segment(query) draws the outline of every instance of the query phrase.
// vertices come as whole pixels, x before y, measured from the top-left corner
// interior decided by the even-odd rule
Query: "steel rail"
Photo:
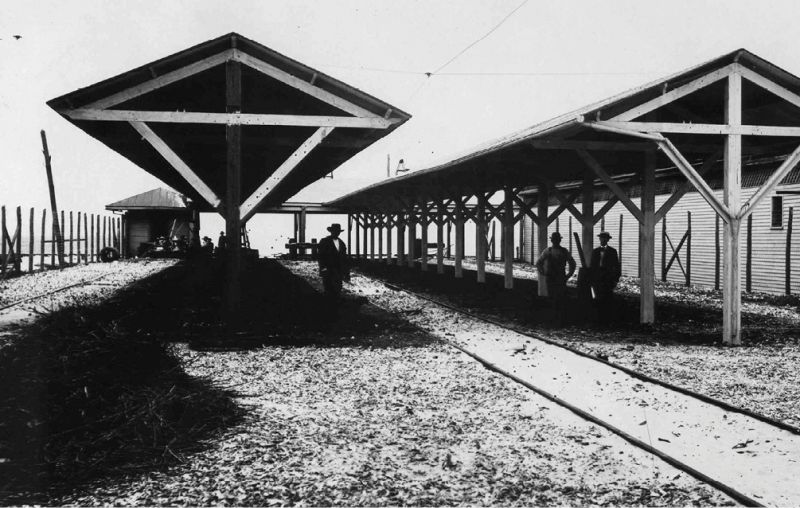
[[[46,297],[59,292],[79,286],[91,283],[107,276],[111,274],[107,273],[96,277],[88,279],[72,284],[65,286],[46,292],[11,302],[11,303],[0,305],[0,312],[19,305],[38,299]]]
[[[663,452],[617,427],[583,410],[513,374],[449,339],[443,339],[443,341],[479,362],[486,367],[522,385],[540,395],[564,407],[575,414],[614,433],[632,444],[658,457],[674,467],[717,489],[746,506],[765,506],[732,487],[712,478],[689,465]],[[517,327],[507,325],[489,317],[483,316],[417,292],[383,280],[385,286],[395,291],[401,291],[467,316],[535,339],[596,361],[601,362],[643,381],[659,385],[717,406],[728,411],[740,413],[757,419],[763,422],[800,435],[800,430],[796,427],[704,395],[651,377],[646,375],[531,332]]]

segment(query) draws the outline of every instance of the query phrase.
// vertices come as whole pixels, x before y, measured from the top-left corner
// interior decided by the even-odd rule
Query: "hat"
[[[330,232],[335,232],[333,231],[340,232],[342,231],[341,225],[338,223],[334,223],[326,229]]]
[[[612,238],[611,234],[605,231],[602,231],[596,236],[601,237],[605,237],[609,239]]]
[[[550,236],[551,239],[556,238],[561,239],[562,237],[562,236],[558,231],[554,231]]]

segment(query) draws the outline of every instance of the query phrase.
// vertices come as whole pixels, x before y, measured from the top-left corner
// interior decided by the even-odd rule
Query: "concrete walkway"
[[[762,504],[773,506],[800,506],[800,436],[744,415],[731,412],[663,387],[643,382],[605,364],[546,343],[454,312],[409,295],[403,294],[403,305],[420,311],[407,314],[409,320],[442,338],[455,343],[503,369],[612,425]],[[381,287],[368,297],[375,304],[397,311],[398,293]]]

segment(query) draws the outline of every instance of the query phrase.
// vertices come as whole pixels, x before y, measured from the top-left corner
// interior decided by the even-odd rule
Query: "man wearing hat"
[[[575,273],[576,263],[570,252],[560,245],[562,237],[560,233],[556,231],[550,235],[552,246],[544,250],[536,262],[540,283],[546,284],[547,294],[551,300],[555,311],[555,321],[562,323],[566,305],[566,281]]]
[[[590,265],[592,273],[592,285],[595,295],[595,300],[601,320],[605,320],[609,318],[613,296],[613,292],[618,282],[621,275],[621,268],[617,250],[607,244],[611,236],[608,232],[602,231],[598,235],[600,246],[593,250]]]
[[[338,237],[342,230],[339,223],[334,223],[326,229],[330,232],[330,235],[322,239],[318,245],[318,252],[319,272],[322,278],[325,294],[333,300],[337,300],[341,293],[343,280],[349,280],[349,266],[346,248],[345,244]]]

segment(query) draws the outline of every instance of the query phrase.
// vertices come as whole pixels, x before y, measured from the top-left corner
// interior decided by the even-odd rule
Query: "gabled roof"
[[[590,129],[585,122],[607,120],[664,96],[670,92],[734,64],[738,64],[767,78],[790,92],[800,95],[800,78],[742,48],[709,61],[491,141],[482,144],[443,163],[378,183],[346,195],[326,204],[352,210],[403,207],[394,197],[429,196],[439,190],[486,188],[493,186],[498,189],[505,185],[521,187],[537,184],[542,177],[553,183],[581,180],[586,165],[571,148],[553,149],[557,144],[574,142],[623,143],[630,145],[632,149],[609,152],[592,152],[611,175],[635,172],[643,166],[642,149],[634,147],[635,138]],[[718,78],[672,105],[668,103],[652,113],[654,121],[687,122],[679,116],[689,109],[715,121],[707,123],[723,123],[724,79]],[[754,86],[746,85],[743,117],[768,116],[777,118],[775,125],[800,125],[800,108],[792,110],[778,98]],[[682,134],[670,137],[694,163],[722,147],[722,136],[705,136],[701,139]],[[744,148],[743,154],[785,153],[787,138],[760,139]],[[659,156],[659,167],[668,167],[672,164],[666,157]],[[643,139],[639,145],[648,144]]]
[[[410,118],[408,114],[389,104],[238,34],[230,33],[49,101],[48,105],[75,125],[191,199],[206,211],[219,206],[225,195],[226,139],[225,124],[242,124],[242,199],[252,196],[268,182],[269,193],[260,193],[253,209],[277,206],[307,185],[334,170],[357,153],[392,131]],[[241,68],[241,104],[237,112],[229,112],[226,102],[229,75],[226,70],[232,62]]]
[[[190,207],[185,196],[172,190],[163,188],[158,188],[126,198],[122,200],[106,205],[106,210],[185,210]]]

